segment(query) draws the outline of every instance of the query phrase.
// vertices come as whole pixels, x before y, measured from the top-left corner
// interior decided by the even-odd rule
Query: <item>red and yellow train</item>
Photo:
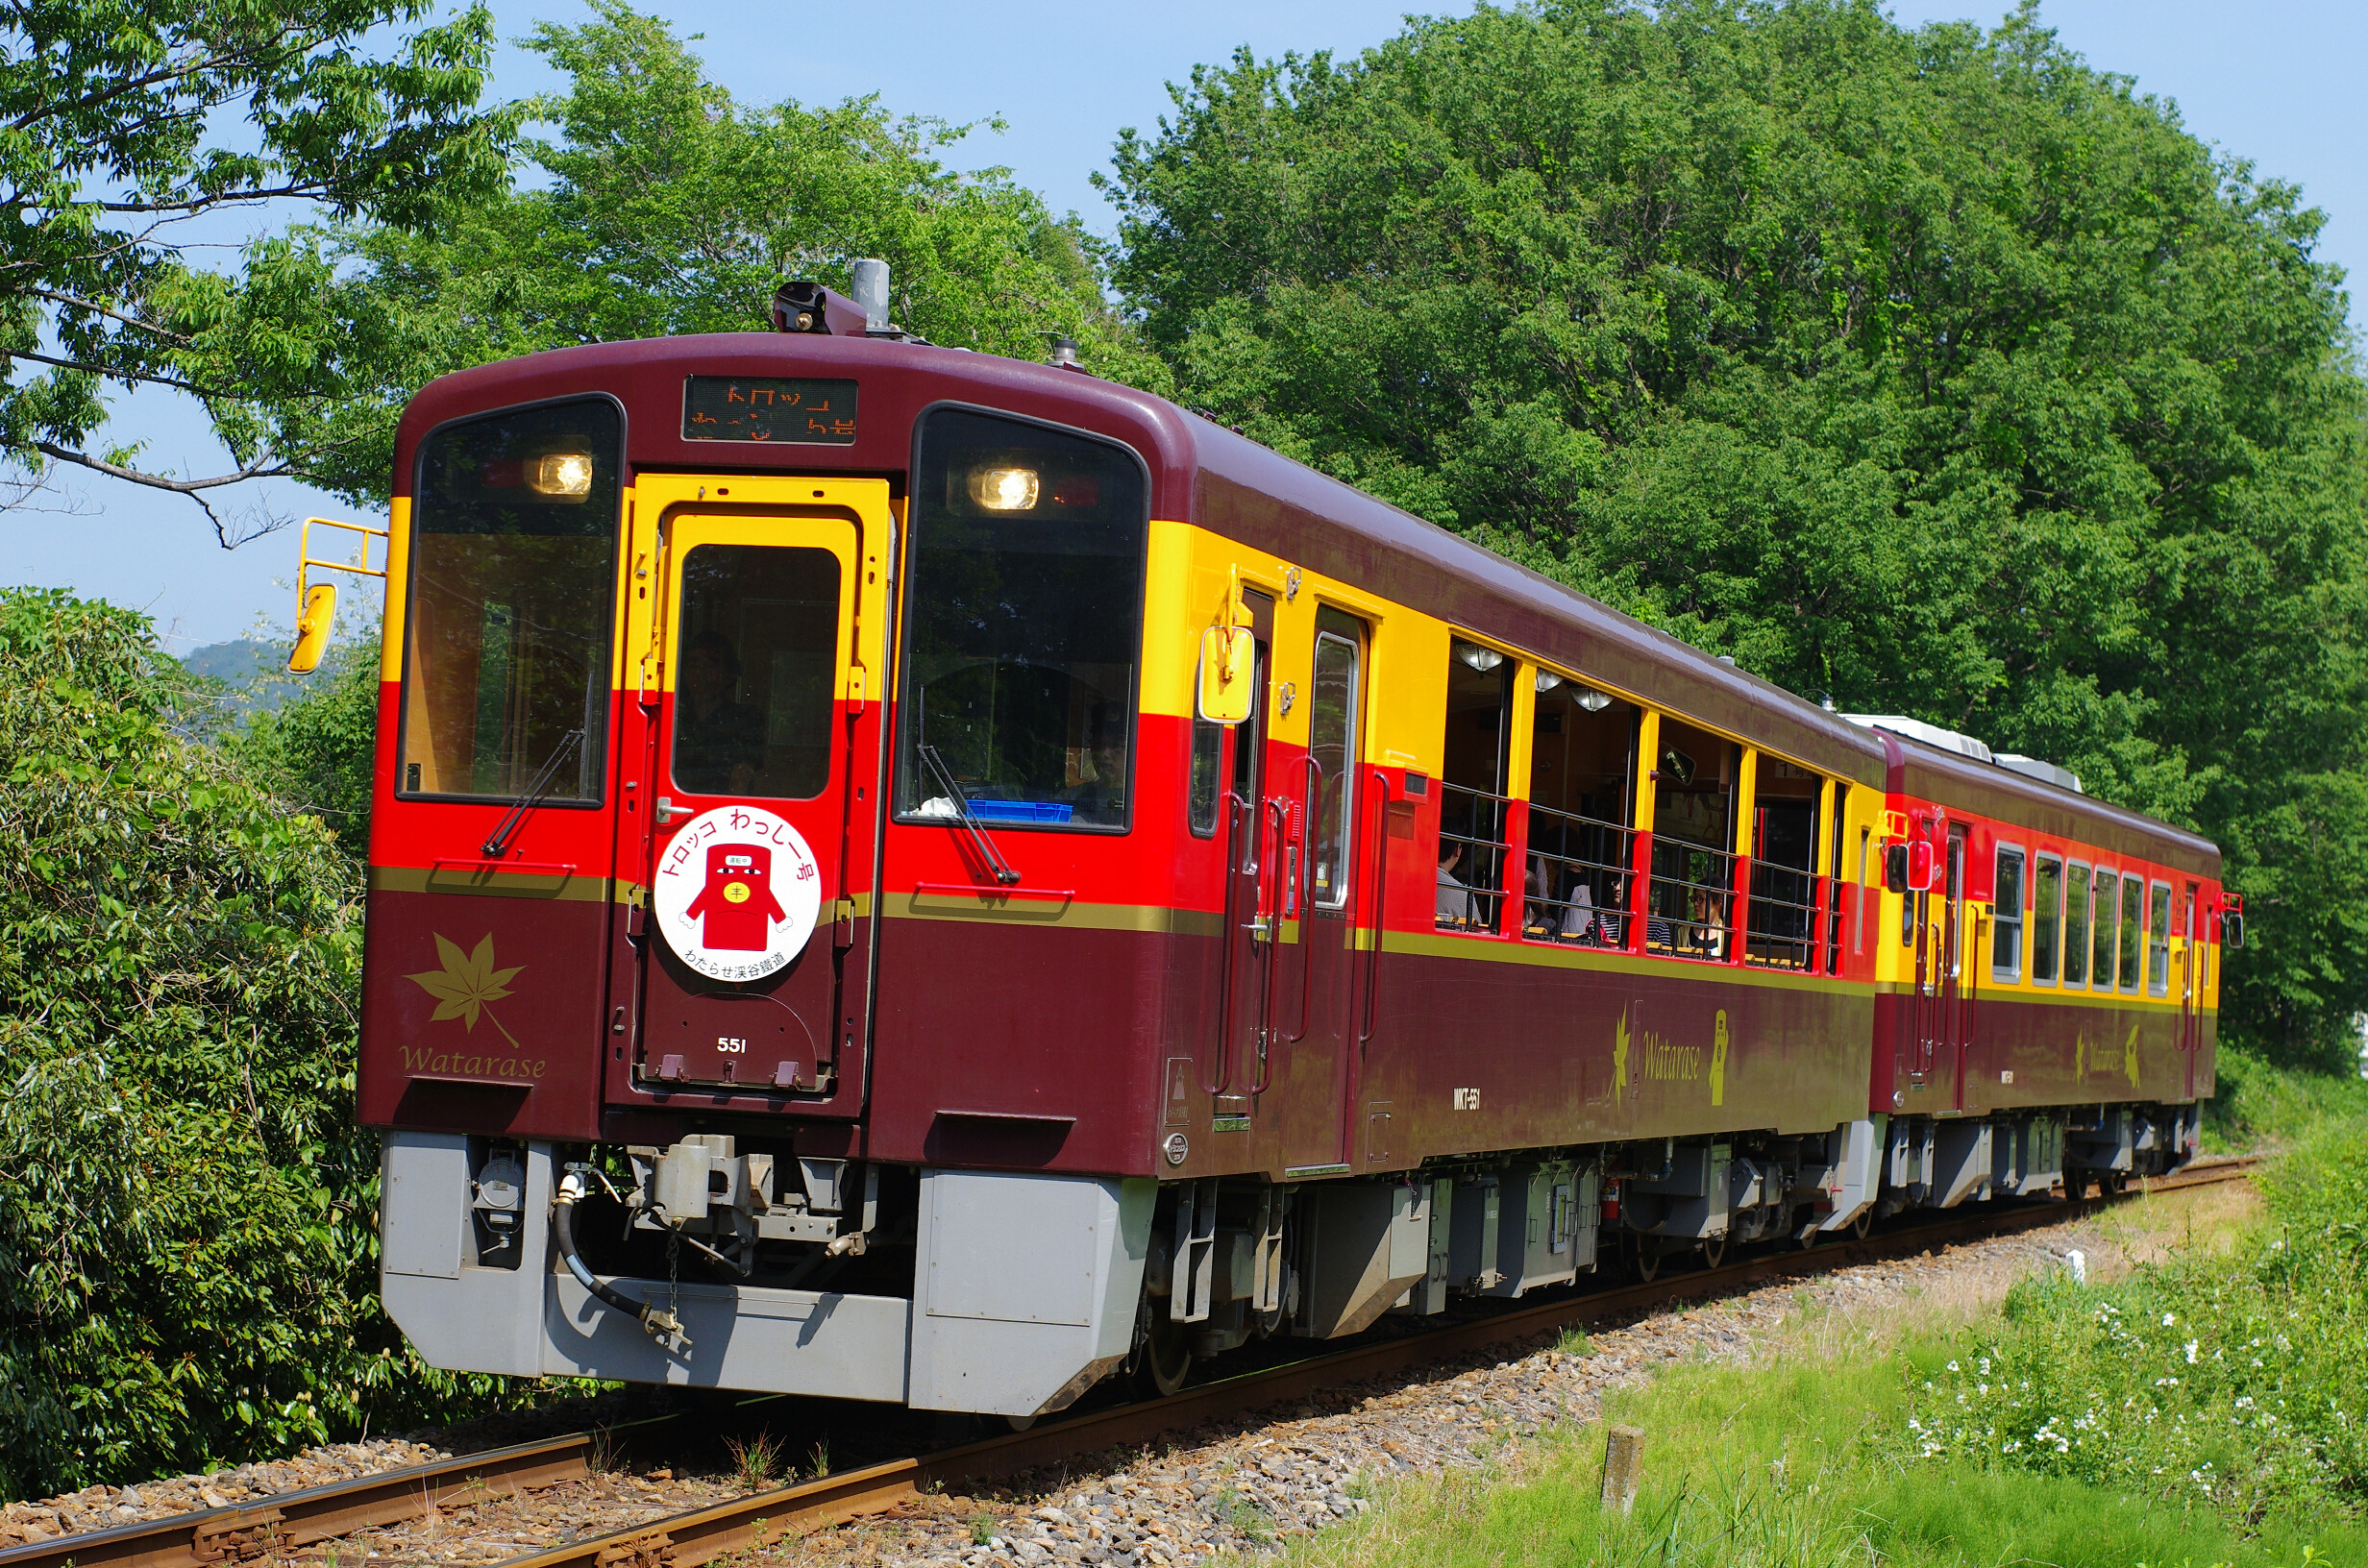
[[[1350,1334],[1383,1314],[1572,1281],[1616,1250],[1647,1273],[1667,1254],[1832,1233],[1899,1208],[2037,1193],[2184,1161],[2211,1081],[2218,946],[2235,932],[2210,843],[2082,796],[2054,771],[1901,721],[1851,722],[1159,400],[1078,371],[921,345],[826,291],[787,290],[777,331],[565,349],[446,377],[409,404],[397,445],[371,861],[359,1115],[385,1132],[384,1301],[434,1365],[793,1391],[1032,1417],[1124,1368],[1158,1388],[1248,1336]]]

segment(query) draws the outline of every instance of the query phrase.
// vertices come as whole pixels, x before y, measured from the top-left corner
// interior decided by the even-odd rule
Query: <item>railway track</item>
[[[2235,1180],[2257,1163],[2246,1157],[2206,1164],[2111,1194],[1965,1213],[1806,1250],[1765,1252],[1707,1269],[1554,1300],[1221,1379],[1164,1399],[1084,1412],[1016,1433],[744,1496],[509,1557],[499,1568],[686,1568],[904,1504],[932,1490],[1013,1477],[1078,1457],[1132,1447],[1233,1415],[1484,1349],[1628,1316],[1663,1304],[1728,1293],[1770,1280],[1912,1256],[1961,1241],[2015,1234],[2095,1213],[2122,1198]],[[239,1505],[76,1534],[0,1552],[0,1568],[218,1568],[291,1556],[316,1545],[364,1531],[590,1478],[598,1446],[611,1439],[612,1430],[557,1437],[351,1480]]]

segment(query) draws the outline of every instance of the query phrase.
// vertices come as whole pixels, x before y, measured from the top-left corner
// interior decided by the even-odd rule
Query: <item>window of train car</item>
[[[1814,870],[1823,779],[1812,771],[1764,752],[1758,763],[1750,836],[1750,861],[1744,961],[1762,967],[1805,970],[1813,966],[1815,903]]]
[[[1676,956],[1719,960],[1729,957],[1735,874],[1735,812],[1741,753],[1740,745],[1665,717],[1660,725],[1659,753],[1654,766],[1655,818],[1646,932],[1646,950]]]
[[[1320,799],[1311,803],[1312,832],[1311,896],[1318,908],[1342,909],[1348,893],[1347,826],[1355,821],[1356,744],[1360,729],[1361,656],[1365,639],[1364,624],[1329,606],[1320,607],[1310,698],[1310,752],[1320,779]]]
[[[1124,447],[1015,419],[956,407],[939,407],[922,420],[912,495],[897,810],[904,818],[952,818],[960,810],[919,753],[930,746],[978,818],[991,826],[1121,830],[1127,826],[1149,487],[1142,462]]]
[[[1457,638],[1450,644],[1437,873],[1436,924],[1440,929],[1492,934],[1498,929],[1508,828],[1507,756],[1517,661],[1498,650]]]
[[[2119,989],[2127,992],[2139,990],[2141,954],[2145,915],[2145,887],[2141,876],[2124,874],[2121,885],[2120,927],[2118,946]]]
[[[2051,986],[2057,983],[2058,951],[2062,920],[2063,863],[2060,856],[2039,854],[2035,863],[2030,958],[2031,978],[2035,984]]]
[[[2156,882],[2151,885],[2148,925],[2147,988],[2150,993],[2158,996],[2167,995],[2169,980],[2169,935],[2171,890],[2167,883]]]
[[[1188,789],[1188,826],[1195,837],[1212,838],[1216,828],[1221,791],[1222,725],[1196,717],[1193,726]]]
[[[1853,934],[1853,954],[1862,954],[1864,950],[1865,912],[1871,887],[1872,858],[1871,853],[1872,832],[1870,828],[1862,827],[1859,836],[1857,877],[1854,893]]]
[[[2114,971],[2117,896],[2118,883],[2114,872],[2100,867],[2094,874],[2094,913],[2092,920],[2090,981],[2092,989],[2109,991],[2113,985]]]
[[[1627,935],[1622,918],[1632,869],[1636,751],[1641,710],[1570,676],[1542,669],[1532,676],[1536,687],[1528,794],[1527,865],[1524,869],[1523,932],[1528,939],[1570,945],[1621,946]]]
[[[542,796],[547,803],[592,803],[599,799],[610,690],[623,416],[614,402],[604,398],[551,404],[450,425],[432,432],[420,446],[411,516],[398,792],[404,796],[513,799],[565,751]]]
[[[2092,870],[2087,865],[2070,862],[2066,869],[2065,931],[2063,947],[2062,983],[2067,989],[2085,986],[2089,967],[2092,891]]]
[[[2020,982],[2023,965],[2024,874],[2025,859],[2023,848],[2001,845],[1995,850],[1992,961],[1993,979],[2005,983]]]

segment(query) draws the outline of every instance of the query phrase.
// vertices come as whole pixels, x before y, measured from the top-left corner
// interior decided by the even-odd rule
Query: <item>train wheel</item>
[[[1188,1325],[1174,1323],[1167,1314],[1165,1302],[1154,1298],[1151,1303],[1151,1317],[1137,1373],[1137,1392],[1141,1398],[1167,1397],[1180,1390],[1190,1373],[1193,1358],[1187,1338]]]
[[[1870,1236],[1874,1216],[1871,1205],[1862,1211],[1852,1223],[1850,1229],[1855,1238],[1863,1241]]]
[[[1024,1433],[1033,1428],[1039,1418],[1036,1414],[1024,1415],[1008,1415],[1002,1418],[1013,1433]]]
[[[1701,1245],[1703,1264],[1706,1270],[1714,1270],[1722,1265],[1726,1252],[1728,1237],[1723,1234],[1714,1237],[1706,1238]]]
[[[1640,1283],[1651,1283],[1656,1280],[1661,1268],[1663,1255],[1642,1237],[1630,1237],[1626,1244],[1627,1260],[1631,1272]]]

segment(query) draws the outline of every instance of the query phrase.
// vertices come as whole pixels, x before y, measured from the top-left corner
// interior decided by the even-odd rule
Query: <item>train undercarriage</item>
[[[1436,1315],[1457,1297],[1517,1297],[1619,1265],[1647,1280],[1679,1254],[1717,1262],[1738,1245],[1812,1243],[1900,1212],[2118,1186],[2183,1164],[2197,1150],[2198,1105],[2091,1106],[1970,1118],[1877,1115],[1815,1135],[1741,1134],[1456,1158],[1388,1178],[1280,1184],[1256,1175],[1176,1182],[905,1166],[798,1158],[788,1145],[703,1133],[667,1147],[588,1148],[452,1135],[394,1133],[386,1139],[383,1289],[388,1311],[432,1364],[457,1369],[802,1393],[1025,1418],[1062,1409],[1103,1379],[1129,1375],[1145,1392],[1172,1391],[1196,1363],[1269,1337],[1340,1338],[1392,1314]]]

